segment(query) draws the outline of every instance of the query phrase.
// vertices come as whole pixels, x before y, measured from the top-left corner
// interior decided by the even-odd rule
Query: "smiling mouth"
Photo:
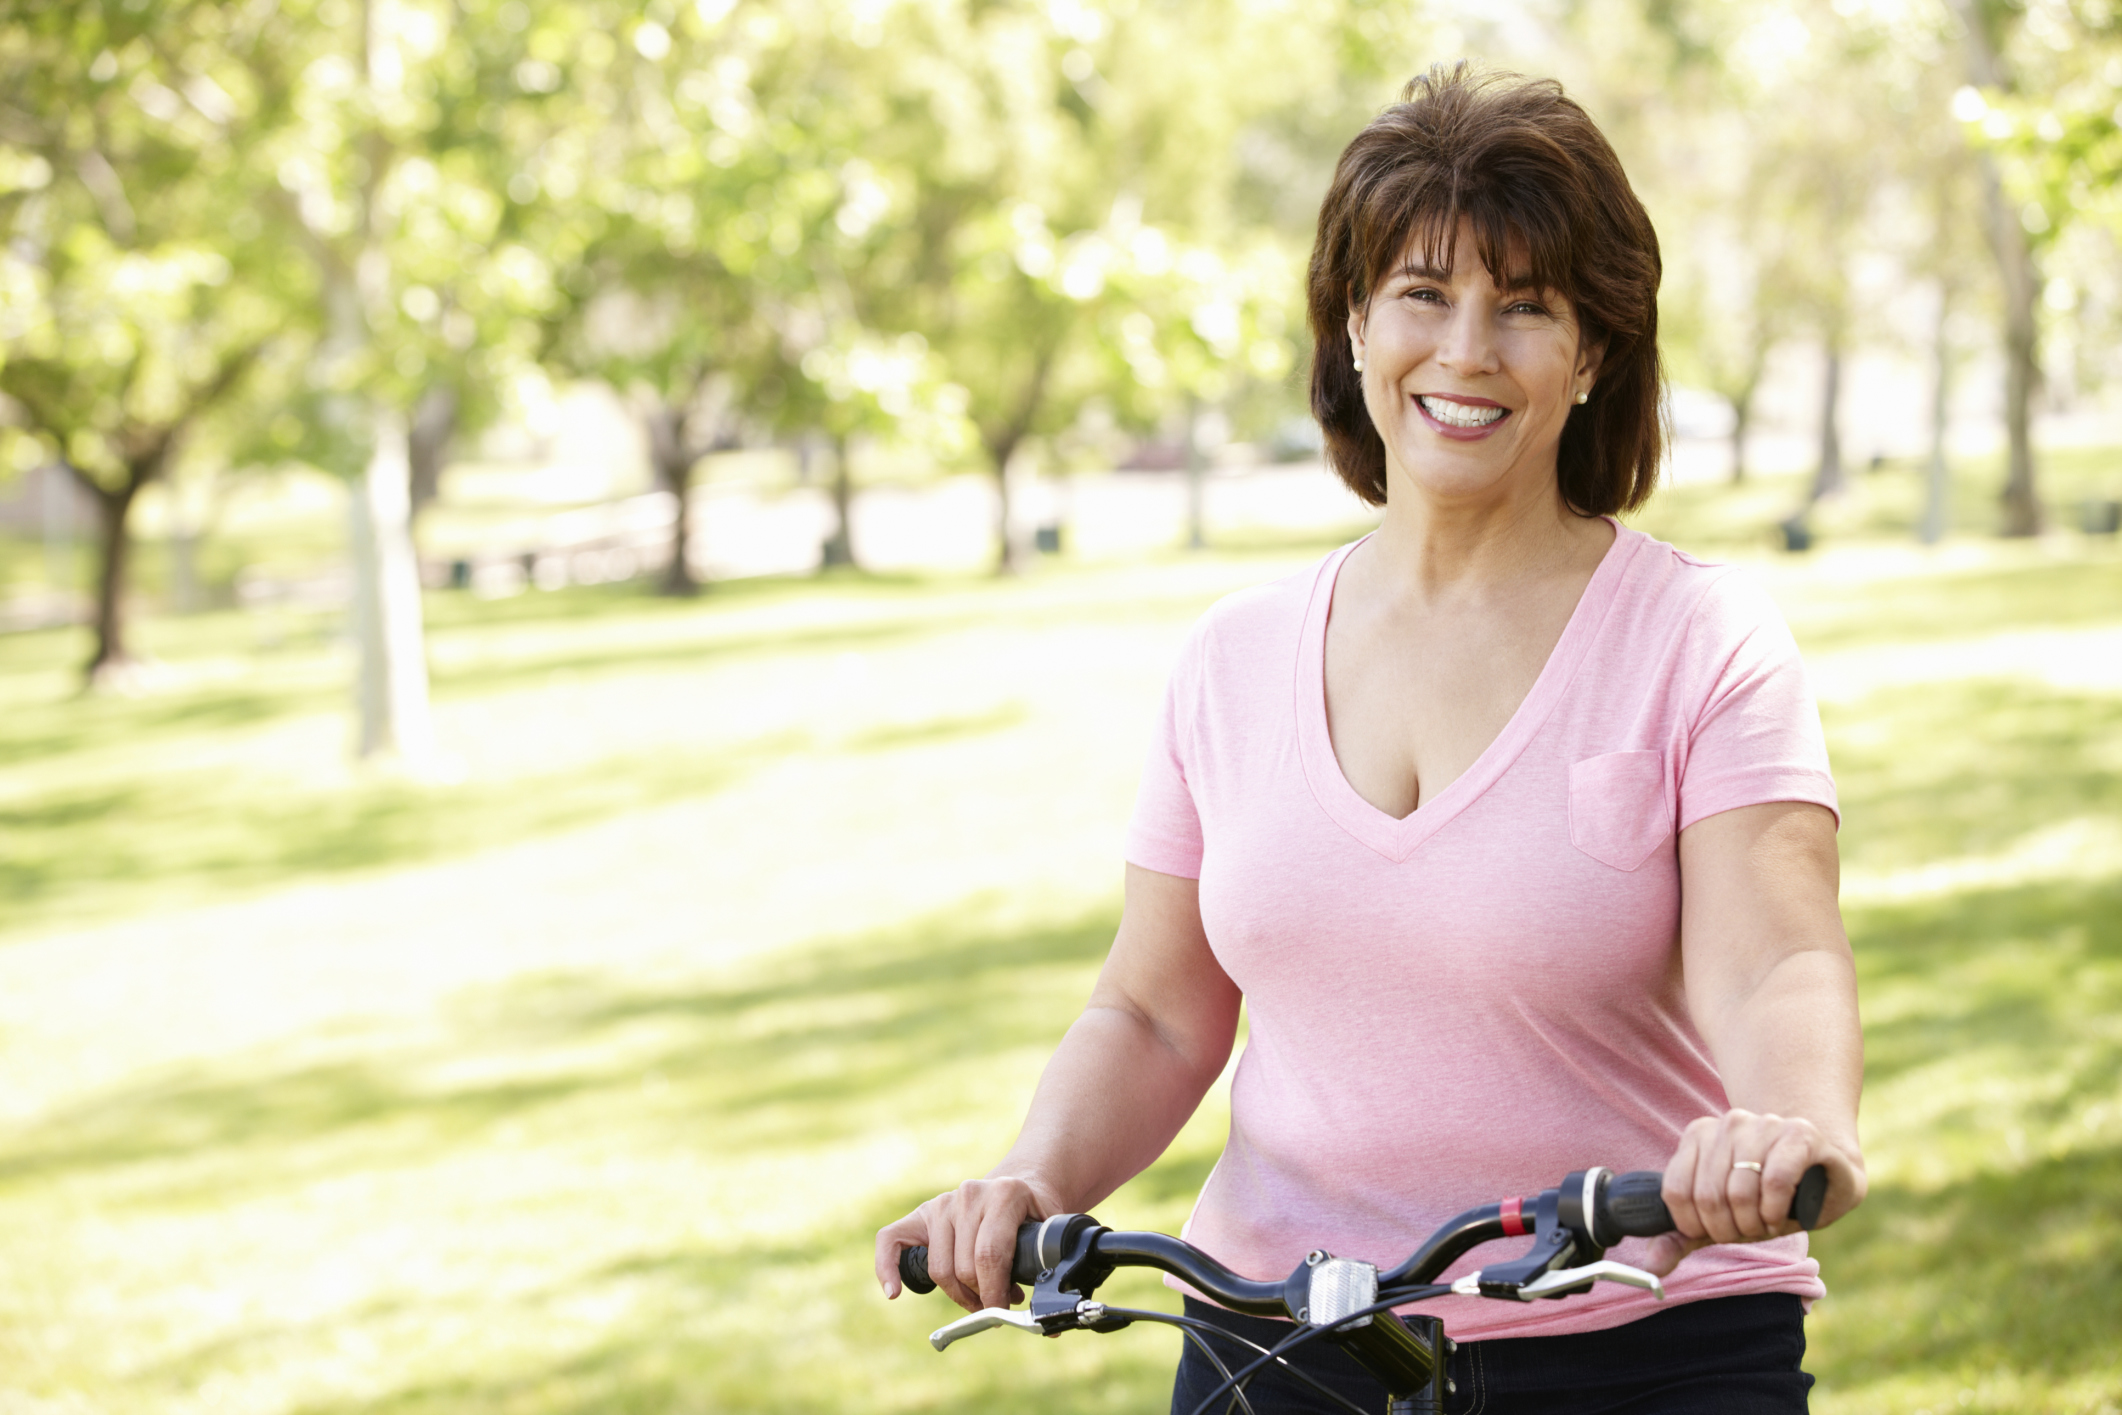
[[[1417,402],[1431,418],[1450,427],[1472,429],[1490,426],[1508,415],[1509,410],[1499,406],[1470,404],[1435,395],[1418,395]]]

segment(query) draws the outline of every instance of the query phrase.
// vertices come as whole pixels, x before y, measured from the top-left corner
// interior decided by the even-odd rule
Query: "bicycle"
[[[1011,1280],[1033,1287],[1028,1311],[989,1307],[946,1324],[928,1337],[938,1353],[967,1336],[1004,1326],[1052,1338],[1070,1330],[1115,1331],[1142,1320],[1174,1325],[1203,1353],[1224,1381],[1190,1412],[1203,1415],[1228,1391],[1226,1410],[1254,1411],[1244,1387],[1270,1363],[1357,1415],[1367,1412],[1287,1364],[1286,1352],[1321,1337],[1342,1348],[1381,1381],[1388,1392],[1387,1415],[1440,1415],[1452,1389],[1444,1361],[1456,1348],[1437,1317],[1394,1315],[1390,1309],[1450,1294],[1519,1301],[1560,1299],[1607,1280],[1665,1296],[1658,1276],[1603,1257],[1623,1237],[1656,1237],[1675,1228],[1660,1192],[1664,1176],[1655,1170],[1619,1174],[1594,1166],[1531,1198],[1514,1198],[1468,1209],[1436,1229],[1412,1255],[1391,1270],[1315,1250],[1282,1282],[1246,1280],[1182,1239],[1159,1233],[1110,1230],[1085,1214],[1059,1214],[1019,1227]],[[1112,1307],[1094,1300],[1097,1287],[1120,1267],[1146,1267],[1176,1276],[1230,1311],[1294,1320],[1293,1333],[1268,1349],[1201,1320],[1161,1311]],[[1529,1234],[1533,1246],[1516,1260],[1475,1270],[1447,1285],[1433,1281],[1465,1253],[1486,1242]],[[1827,1191],[1826,1167],[1814,1165],[1801,1178],[1789,1212],[1804,1230],[1816,1225]],[[897,1264],[904,1286],[917,1293],[932,1292],[925,1245],[902,1248]],[[1235,1372],[1207,1343],[1208,1334],[1220,1337],[1258,1354]]]

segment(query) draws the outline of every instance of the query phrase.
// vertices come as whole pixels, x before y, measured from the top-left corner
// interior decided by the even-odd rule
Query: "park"
[[[2115,412],[2122,33],[2091,7],[1981,0],[1638,4],[1262,3],[466,0],[104,1],[0,18],[0,1415],[1163,1410],[1179,1340],[1163,1328],[929,1348],[945,1299],[879,1295],[869,1260],[877,1227],[996,1160],[1115,938],[1124,834],[1161,693],[1188,627],[1223,596],[1299,571],[1378,524],[1324,463],[1306,395],[1305,256],[1335,152],[1413,73],[1463,53],[1562,77],[1611,134],[1662,236],[1669,477],[1629,525],[1760,578],[1803,650],[1841,797],[1841,903],[1859,973],[1869,1200],[1812,1241],[1829,1292],[1805,1323],[1822,1415],[2119,1415],[2122,1400],[2122,425]],[[1096,1208],[1109,1226],[1178,1232],[1225,1143],[1230,1070],[1158,1162]],[[1174,1308],[1176,1294],[1133,1273],[1111,1299]]]
[[[0,639],[8,790],[0,1022],[11,1088],[0,1194],[8,1398],[21,1410],[1149,1409],[1174,1353],[1150,1332],[1034,1344],[997,1336],[938,1357],[923,1341],[941,1299],[880,1300],[865,1259],[874,1226],[994,1151],[1099,963],[1115,922],[1118,838],[1164,666],[1190,618],[1220,593],[1296,568],[1314,547],[1268,545],[1133,565],[1058,567],[999,590],[982,580],[750,580],[680,604],[606,586],[431,609],[439,731],[476,751],[457,785],[342,779],[343,692],[324,624],[264,654],[235,610],[157,628],[178,686],[146,698],[75,701],[66,690],[79,630]],[[2122,564],[2111,542],[1971,543],[1943,558],[1879,539],[1764,568],[1809,654],[1845,799],[1844,902],[1864,981],[1874,1199],[1818,1244],[1832,1293],[1810,1324],[1823,1411],[2097,1411],[2122,1382],[2115,1352],[2122,1016]],[[1175,1229],[1222,1140],[1212,1103],[1161,1163],[1100,1209],[1107,1223]],[[1715,489],[1654,504],[1649,528],[1715,548],[1728,498]]]

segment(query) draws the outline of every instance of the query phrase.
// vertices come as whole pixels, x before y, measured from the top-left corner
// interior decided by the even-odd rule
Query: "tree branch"
[[[158,474],[177,441],[197,418],[226,396],[255,362],[271,339],[266,337],[241,348],[224,358],[214,375],[193,391],[180,411],[165,422],[152,427],[135,426],[127,431],[138,434],[138,441],[129,436],[124,438],[127,448],[128,492],[135,492]]]
[[[283,187],[274,185],[266,188],[268,199],[292,224],[300,240],[331,279],[352,282],[353,267],[338,248],[312,227],[304,216],[294,195]]]
[[[93,200],[108,232],[121,245],[131,245],[137,234],[137,224],[133,207],[126,194],[120,176],[97,148],[90,147],[77,154],[74,163],[76,175]]]

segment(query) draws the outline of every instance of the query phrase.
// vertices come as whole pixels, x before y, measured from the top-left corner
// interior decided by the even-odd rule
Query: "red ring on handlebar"
[[[1531,1231],[1523,1221],[1523,1198],[1514,1197],[1501,1202],[1499,1215],[1504,1234],[1511,1237],[1522,1236]]]

